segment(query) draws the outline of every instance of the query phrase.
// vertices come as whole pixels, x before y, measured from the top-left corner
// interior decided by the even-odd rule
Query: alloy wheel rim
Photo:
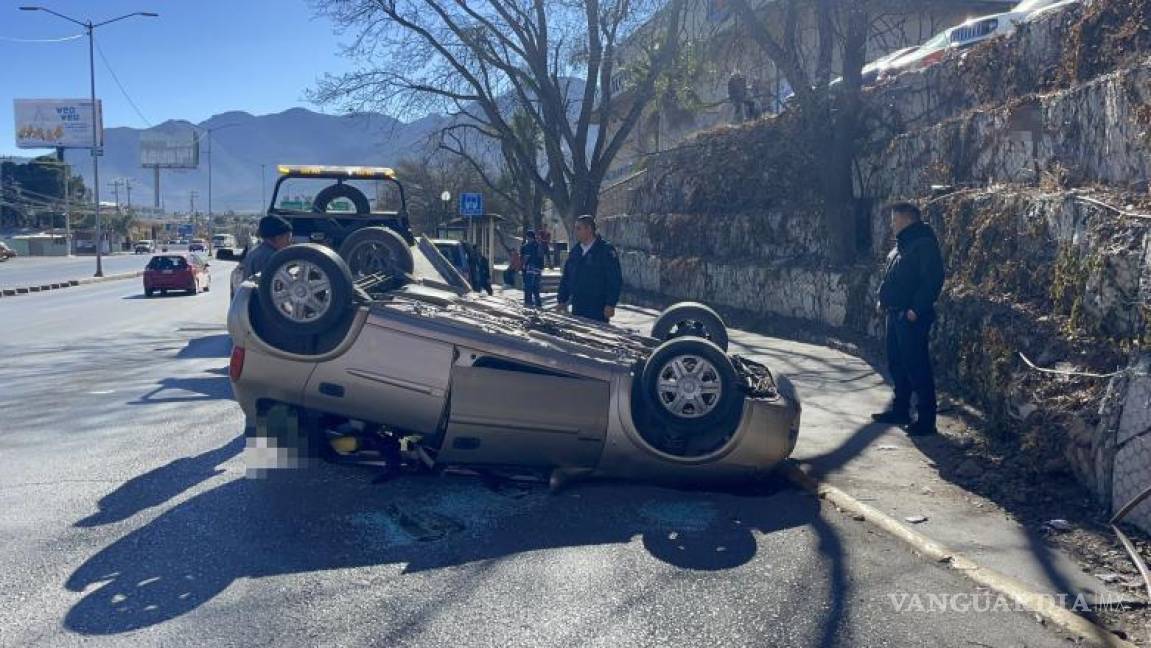
[[[676,356],[667,361],[659,371],[656,388],[660,404],[668,411],[679,418],[694,419],[705,416],[716,408],[723,394],[722,382],[719,373],[713,364],[700,356],[687,354]]]
[[[306,323],[314,321],[326,314],[332,306],[330,281],[326,273],[316,264],[306,261],[294,261],[283,265],[273,274],[272,289],[272,301],[279,312],[290,320],[297,323]]]

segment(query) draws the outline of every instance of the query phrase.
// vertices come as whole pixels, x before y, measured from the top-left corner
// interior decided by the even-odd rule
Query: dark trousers
[[[529,307],[533,306],[542,308],[542,300],[540,294],[541,274],[537,271],[525,271],[523,275],[524,281],[524,305]]]
[[[917,396],[917,425],[930,429],[934,428],[936,421],[937,404],[935,384],[929,349],[931,321],[920,320],[913,322],[908,321],[904,313],[889,313],[887,317],[886,332],[887,353],[890,373],[894,383],[894,398],[892,409],[899,412],[909,412],[913,393]]]
[[[607,323],[609,320],[604,316],[604,307],[594,308],[572,308],[572,314],[580,317]]]

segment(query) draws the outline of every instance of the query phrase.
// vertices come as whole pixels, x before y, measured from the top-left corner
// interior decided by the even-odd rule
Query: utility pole
[[[189,214],[190,218],[194,217],[195,211],[195,200],[198,194],[198,192],[192,189],[189,193]]]
[[[131,194],[132,184],[131,179],[126,178],[124,181],[126,189],[127,195],[127,206],[130,211],[132,206],[131,199]]]
[[[93,190],[95,223],[96,263],[95,277],[102,277],[102,227],[99,197],[99,170],[98,159],[101,152],[99,138],[101,127],[98,112],[95,85],[94,50],[94,29],[135,16],[150,17],[157,17],[158,14],[151,12],[135,12],[97,23],[91,20],[81,21],[40,6],[20,6],[21,11],[44,11],[84,28],[88,39],[89,47],[90,100],[92,127],[91,152],[93,167]]]
[[[266,192],[266,172],[265,174],[266,164],[260,164],[261,172],[261,204],[259,212],[263,212],[267,209]]]
[[[61,172],[63,180],[63,185],[61,193],[63,201],[63,214],[65,226],[66,257],[73,257],[73,247],[71,225],[70,184],[70,168],[65,159],[65,149],[62,147],[56,147],[56,154],[57,161],[61,168]]]
[[[108,183],[113,190],[115,203],[118,211],[120,207],[119,194],[119,188],[123,183],[121,179],[117,179],[113,181]]]

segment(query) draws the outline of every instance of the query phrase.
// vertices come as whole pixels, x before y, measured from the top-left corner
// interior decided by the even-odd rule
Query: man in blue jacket
[[[558,310],[566,312],[570,304],[571,314],[607,323],[614,316],[622,288],[622,277],[618,257],[614,248],[596,233],[596,223],[591,215],[583,215],[576,220],[574,232],[577,242],[572,248],[564,265],[558,296]]]
[[[521,247],[520,252],[522,263],[524,290],[524,304],[529,307],[542,308],[542,301],[540,293],[544,263],[543,253],[534,231],[528,230],[525,234],[525,242]]]
[[[886,314],[886,337],[889,368],[894,384],[894,397],[890,409],[872,416],[878,422],[906,425],[911,436],[936,434],[936,391],[929,350],[930,329],[935,319],[934,304],[943,289],[945,271],[938,241],[933,229],[921,220],[921,211],[912,203],[897,203],[890,206],[892,228],[898,242],[887,258],[885,274],[879,293],[879,304]],[[910,414],[912,393],[917,396],[917,417],[913,423]]]

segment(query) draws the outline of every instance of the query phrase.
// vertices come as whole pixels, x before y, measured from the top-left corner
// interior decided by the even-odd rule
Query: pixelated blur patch
[[[247,478],[262,478],[271,470],[300,468],[309,465],[308,439],[301,428],[295,410],[285,405],[275,405],[257,417],[256,425],[246,430],[244,459]]]

